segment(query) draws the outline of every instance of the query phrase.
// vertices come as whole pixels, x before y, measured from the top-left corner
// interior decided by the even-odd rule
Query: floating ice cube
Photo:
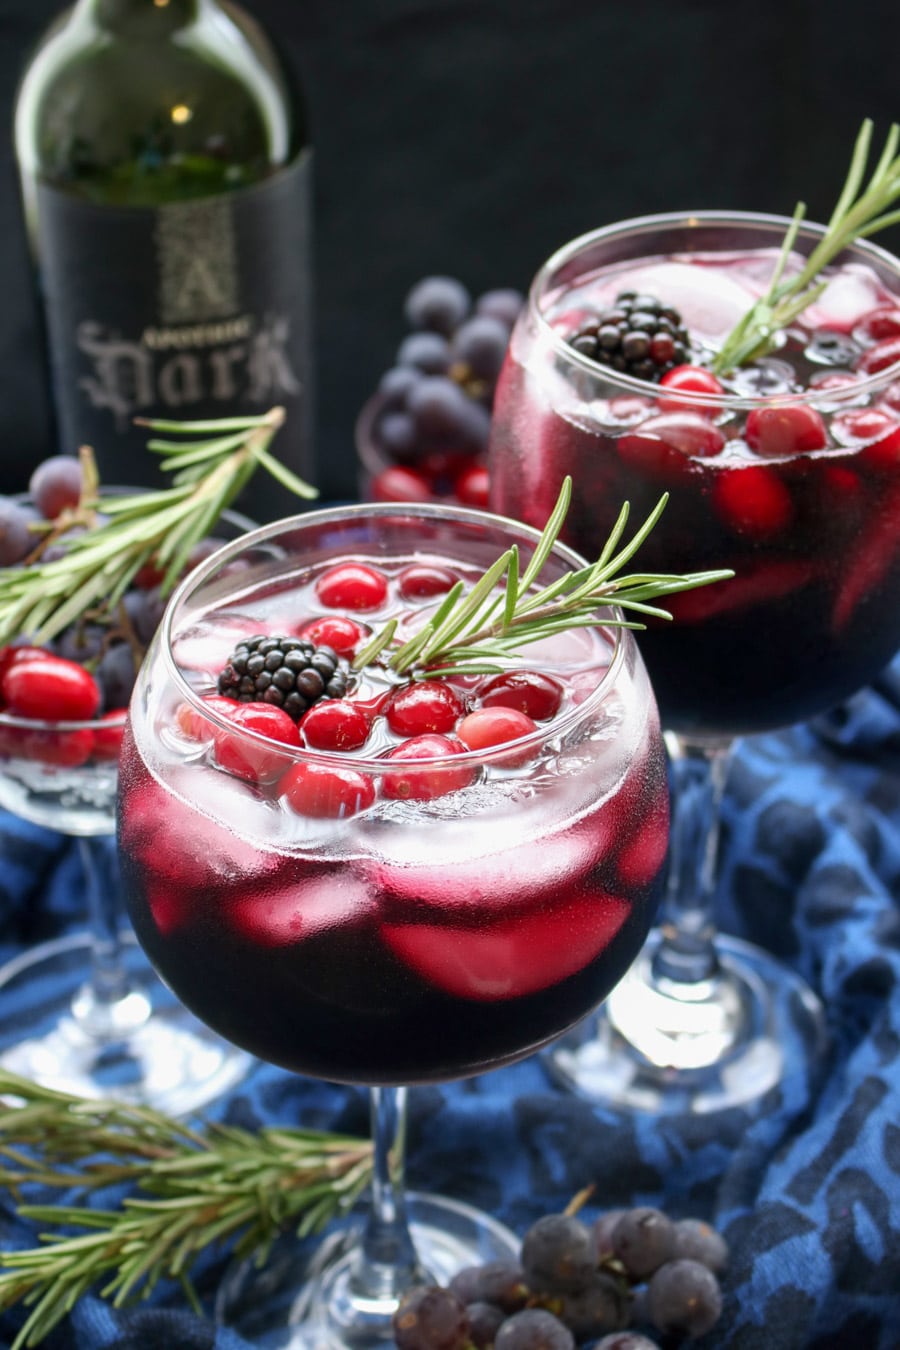
[[[267,626],[254,617],[234,612],[222,612],[216,616],[215,623],[198,625],[189,629],[178,635],[173,644],[174,659],[182,669],[199,671],[210,676],[213,680],[223,668],[238,642],[245,638],[268,631]]]
[[[619,288],[627,281],[628,287],[653,296],[678,310],[685,325],[696,336],[712,339],[724,337],[747,309],[754,293],[732,277],[716,269],[670,261],[655,263],[628,273]]]
[[[803,320],[812,327],[826,327],[830,329],[849,332],[855,327],[862,317],[883,301],[883,293],[874,274],[869,268],[858,264],[850,264],[844,268],[828,282],[825,290],[815,303],[807,309]]]
[[[315,874],[296,878],[283,884],[262,885],[255,894],[242,898],[228,907],[227,917],[241,933],[253,941],[266,946],[286,945],[325,930],[349,924],[375,907],[368,885],[347,866],[325,869],[317,868]]]

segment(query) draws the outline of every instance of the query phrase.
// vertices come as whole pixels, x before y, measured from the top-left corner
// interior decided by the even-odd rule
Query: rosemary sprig
[[[598,616],[598,608],[612,604],[645,616],[670,619],[669,612],[653,603],[665,596],[733,577],[731,570],[704,571],[682,575],[641,573],[618,576],[656,526],[669,497],[665,495],[628,542],[619,547],[629,517],[629,503],[625,503],[598,559],[540,589],[533,588],[563,528],[572,494],[572,481],[568,476],[525,572],[520,575],[519,549],[515,544],[505,551],[469,591],[459,581],[447,594],[438,609],[416,634],[401,645],[394,644],[397,621],[391,619],[354,658],[355,670],[382,658],[395,672],[429,679],[459,673],[498,673],[522,647],[570,629],[587,626],[644,628],[642,621]]]
[[[866,118],[858,134],[845,183],[823,236],[799,271],[785,278],[784,271],[807,207],[799,201],[781,248],[769,288],[737,322],[710,364],[714,373],[723,374],[771,352],[777,344],[777,335],[822,294],[828,282],[820,280],[820,273],[845,247],[900,221],[900,210],[889,210],[900,195],[900,157],[898,153],[899,125],[891,125],[883,150],[866,187],[862,185],[870,150],[874,123]]]
[[[284,421],[284,410],[276,406],[263,416],[188,422],[146,421],[140,423],[157,432],[176,433],[183,439],[152,438],[147,449],[161,456],[161,468],[172,475],[173,487],[132,495],[102,495],[89,449],[81,451],[86,483],[80,504],[41,539],[25,567],[0,569],[0,645],[20,635],[45,643],[86,612],[112,614],[136,573],[151,560],[164,574],[161,585],[164,594],[176,583],[193,546],[208,534],[224,510],[232,504],[258,467],[263,467],[291,491],[306,499],[317,493],[270,454],[269,445]],[[51,541],[62,549],[62,554],[48,561],[42,557]],[[87,531],[71,528],[87,524]]]
[[[33,1186],[91,1194],[113,1186],[134,1188],[117,1209],[102,1209],[81,1205],[19,1204],[20,1217],[53,1229],[41,1232],[39,1247],[0,1253],[0,1311],[22,1304],[29,1312],[10,1350],[36,1346],[67,1314],[77,1300],[92,1288],[118,1306],[148,1296],[163,1278],[179,1282],[195,1309],[200,1306],[189,1276],[194,1262],[214,1244],[232,1243],[237,1256],[256,1255],[261,1264],[278,1232],[293,1225],[301,1236],[318,1231],[330,1220],[348,1211],[371,1178],[371,1143],[321,1131],[266,1127],[255,1132],[215,1123],[198,1129],[147,1108],[76,1098],[0,1071],[0,1094],[7,1099],[0,1110],[0,1181],[19,1202],[23,1188]]]

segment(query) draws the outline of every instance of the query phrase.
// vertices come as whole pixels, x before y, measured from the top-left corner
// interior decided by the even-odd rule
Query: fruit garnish
[[[172,475],[173,487],[131,495],[104,495],[100,490],[92,453],[85,447],[80,453],[85,483],[78,507],[66,510],[41,539],[26,566],[0,568],[0,644],[25,635],[39,644],[48,641],[89,610],[111,615],[141,568],[151,565],[162,573],[161,592],[170,590],[191,560],[192,552],[226,508],[232,504],[258,467],[263,467],[298,497],[311,498],[317,493],[272,456],[268,447],[284,420],[283,409],[275,407],[263,416],[188,422],[141,421],[153,431],[178,434],[188,440],[150,439],[147,449],[162,456],[161,468]]]
[[[713,373],[724,374],[770,353],[778,344],[778,335],[823,293],[827,283],[819,278],[824,268],[846,247],[900,221],[900,210],[889,210],[900,195],[900,125],[891,125],[884,148],[867,185],[862,186],[873,133],[873,122],[866,118],[857,137],[847,177],[824,234],[800,270],[785,277],[785,269],[807,207],[798,201],[768,288],[735,325],[710,363]],[[900,360],[899,349],[885,363]]]
[[[618,575],[654,528],[669,498],[665,494],[628,543],[619,548],[630,510],[626,502],[597,560],[539,589],[533,588],[563,528],[572,494],[572,480],[566,476],[556,504],[525,571],[520,575],[518,546],[508,548],[470,589],[457,581],[425,624],[402,645],[393,645],[398,620],[392,618],[355,656],[351,668],[357,671],[381,658],[393,672],[429,680],[450,674],[501,674],[523,646],[584,626],[643,628],[639,620],[598,617],[597,608],[610,604],[643,615],[669,619],[672,615],[652,602],[665,596],[732,577],[730,569],[684,574],[646,574]]]
[[[296,722],[321,698],[342,698],[347,689],[347,677],[334,650],[324,645],[318,647],[311,641],[302,638],[276,635],[254,635],[238,643],[218,677],[217,693],[242,703],[265,703],[281,709]]]
[[[679,312],[652,296],[630,291],[619,292],[612,308],[583,320],[567,341],[574,350],[594,361],[618,372],[651,382],[659,382],[663,375],[685,362],[689,351],[690,340]]]

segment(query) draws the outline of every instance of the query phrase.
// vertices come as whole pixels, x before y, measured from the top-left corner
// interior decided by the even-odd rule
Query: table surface
[[[712,1118],[632,1116],[596,1108],[551,1086],[539,1057],[459,1084],[415,1089],[410,1095],[409,1182],[487,1208],[520,1234],[540,1214],[560,1209],[584,1186],[594,1185],[594,1201],[586,1212],[641,1203],[710,1219],[725,1233],[731,1248],[723,1315],[715,1330],[694,1345],[735,1350],[898,1350],[900,1343],[900,658],[878,680],[844,706],[806,726],[745,741],[734,758],[726,795],[720,918],[724,930],[764,945],[808,980],[824,1001],[833,1044],[827,1070],[811,1093],[801,1075],[771,1094],[758,1114],[737,1110]],[[68,840],[0,813],[0,958],[81,924],[79,858]],[[119,1312],[89,1296],[45,1343],[47,1350],[243,1350],[245,1340],[187,1311],[180,1290],[165,1286],[146,1304]],[[278,1122],[366,1134],[369,1127],[366,1092],[300,1079],[261,1064],[214,1112],[243,1126]],[[0,1204],[0,1246],[35,1245],[35,1235],[4,1198]],[[9,1347],[19,1318],[14,1312],[0,1319],[0,1347]],[[211,1295],[225,1257],[208,1267],[201,1292]]]

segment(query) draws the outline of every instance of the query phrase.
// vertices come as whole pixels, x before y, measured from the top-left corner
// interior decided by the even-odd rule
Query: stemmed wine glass
[[[224,1286],[219,1315],[266,1347],[383,1344],[399,1297],[408,1284],[447,1277],[459,1266],[511,1254],[515,1241],[490,1218],[441,1196],[406,1196],[401,1179],[406,1085],[476,1074],[526,1056],[572,1026],[605,996],[641,948],[655,908],[668,828],[668,795],[656,705],[631,633],[606,609],[597,627],[580,627],[530,645],[505,674],[451,672],[433,680],[404,679],[373,658],[348,674],[348,665],[392,617],[406,638],[443,603],[458,579],[470,587],[512,543],[518,546],[523,575],[539,538],[529,527],[470,510],[397,504],[322,510],[268,526],[228,546],[192,573],[175,594],[138,678],[121,760],[119,838],[129,908],[139,940],[166,981],[193,1012],[232,1042],[289,1071],[372,1087],[375,1176],[368,1216],[303,1267],[300,1252],[260,1271],[244,1266]],[[542,569],[542,586],[584,565],[566,548],[556,544]],[[301,698],[299,729],[279,702]]]
[[[83,720],[41,720],[0,711],[0,806],[23,820],[54,830],[73,841],[79,855],[87,929],[34,945],[0,967],[0,1064],[21,1076],[82,1097],[114,1097],[178,1114],[195,1111],[242,1080],[253,1060],[215,1034],[187,1012],[160,981],[126,926],[114,834],[119,751],[126,720],[124,707]],[[247,519],[229,511],[221,521],[219,542],[252,526]],[[149,589],[136,598],[145,601],[137,624],[155,623],[161,608]],[[133,655],[123,643],[127,676],[133,680]]]
[[[826,1044],[823,1008],[804,978],[757,947],[715,931],[719,813],[736,737],[788,726],[831,707],[874,677],[900,646],[900,263],[869,241],[849,246],[829,265],[825,291],[789,326],[776,352],[719,377],[697,360],[697,350],[711,354],[770,282],[790,221],[765,215],[700,212],[639,218],[598,230],[565,245],[540,269],[512,339],[495,404],[489,467],[493,508],[535,524],[568,474],[578,491],[564,536],[573,547],[589,553],[604,536],[623,499],[644,511],[666,491],[669,503],[645,553],[646,566],[733,567],[735,579],[672,598],[673,625],[650,622],[638,640],[652,677],[671,754],[676,810],[665,920],[598,1016],[556,1046],[546,1060],[556,1080],[598,1101],[651,1110],[703,1113],[756,1102],[795,1070],[802,1075],[821,1064]],[[785,276],[801,267],[823,237],[823,228],[804,224],[797,232]]]

